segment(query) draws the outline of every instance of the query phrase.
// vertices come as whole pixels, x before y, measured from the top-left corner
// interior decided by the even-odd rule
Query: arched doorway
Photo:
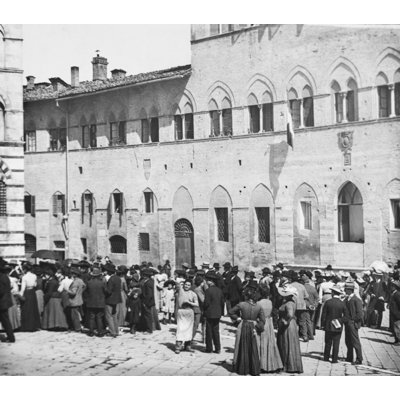
[[[194,243],[193,226],[187,219],[183,219],[183,218],[176,221],[174,225],[175,237],[175,265],[178,270],[183,263],[187,263],[191,266],[195,265],[194,264]]]

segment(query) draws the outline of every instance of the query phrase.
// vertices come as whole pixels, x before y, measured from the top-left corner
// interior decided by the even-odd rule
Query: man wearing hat
[[[273,279],[272,278],[272,274],[270,268],[266,267],[265,266],[262,270],[262,276],[259,282],[260,286],[262,284],[268,285],[269,286]]]
[[[332,363],[338,363],[338,358],[340,341],[343,329],[343,320],[345,315],[346,309],[344,302],[339,298],[343,293],[341,289],[338,285],[335,285],[331,288],[332,298],[327,300],[324,306],[321,319],[322,327],[325,331],[325,338],[324,361],[329,361],[332,346],[333,346],[332,355]]]
[[[95,266],[91,273],[91,277],[87,283],[87,286],[85,290],[85,301],[86,307],[88,311],[89,316],[88,320],[89,326],[89,336],[94,336],[95,326],[97,329],[97,333],[100,337],[104,336],[104,328],[103,324],[104,312],[106,305],[105,301],[107,290],[106,285],[102,278],[102,273],[100,267]]]
[[[227,304],[228,312],[229,314],[230,309],[237,305],[240,301],[241,297],[241,291],[242,283],[241,279],[237,276],[238,272],[238,266],[233,266],[231,270],[231,273],[227,281],[227,303],[229,302],[229,307],[228,304]]]
[[[220,319],[224,311],[224,296],[222,291],[216,284],[218,280],[217,274],[210,270],[205,277],[209,288],[205,291],[204,306],[204,314],[206,321],[206,352],[210,354],[213,350],[213,343],[215,348],[215,353],[220,353],[221,349],[219,326]]]
[[[291,285],[297,289],[298,294],[295,299],[296,301],[296,315],[298,322],[300,332],[300,336],[304,342],[308,342],[309,338],[313,338],[312,335],[312,329],[310,330],[311,324],[310,315],[307,311],[307,305],[309,302],[309,296],[307,291],[304,286],[304,284],[299,282],[299,274],[295,271],[291,270],[290,272],[291,281],[292,279]]]
[[[1,341],[15,342],[15,338],[11,324],[9,318],[8,310],[13,304],[11,296],[11,283],[8,274],[12,269],[1,257],[0,260],[0,322],[7,335],[7,339],[2,336]]]
[[[114,338],[118,336],[117,306],[117,304],[122,302],[121,290],[122,282],[120,277],[116,276],[116,267],[111,263],[107,263],[104,267],[108,277],[106,289],[107,293],[106,299],[105,314],[106,321],[111,335]]]
[[[363,318],[363,311],[362,302],[354,293],[354,282],[345,282],[345,292],[347,297],[344,301],[346,309],[344,323],[345,321],[345,341],[347,349],[347,354],[346,361],[353,363],[354,349],[356,353],[356,359],[355,364],[362,364],[362,349],[358,331],[362,324]]]
[[[398,346],[400,345],[400,280],[393,280],[391,283],[392,290],[389,307],[390,313],[391,324],[392,326],[395,339],[394,344]]]
[[[204,261],[201,266],[203,270],[205,270],[206,273],[210,268],[210,263],[206,261]]]
[[[86,285],[80,277],[82,272],[76,266],[72,266],[70,271],[73,281],[68,290],[70,314],[72,326],[75,332],[80,332],[81,330],[82,311],[83,299],[82,295]]]

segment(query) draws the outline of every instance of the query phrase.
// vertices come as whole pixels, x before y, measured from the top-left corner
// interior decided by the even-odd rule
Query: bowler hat
[[[239,269],[237,265],[236,265],[232,267],[231,272],[236,273],[240,270]]]
[[[104,266],[104,270],[111,273],[115,273],[116,272],[116,268],[115,265],[111,264],[112,263],[108,263]]]
[[[209,268],[210,267],[210,263],[205,261],[204,261],[201,266],[203,267],[201,268]]]
[[[230,268],[231,268],[231,264],[229,262],[225,262],[223,265],[223,266],[225,269]]]
[[[246,287],[247,288],[253,289],[256,290],[258,289],[258,285],[256,281],[249,281],[249,282]]]
[[[205,274],[205,278],[208,280],[210,280],[214,281],[218,279],[218,277],[214,271],[209,271]]]
[[[92,276],[100,276],[102,273],[100,268],[98,267],[94,267],[91,273],[89,274]]]

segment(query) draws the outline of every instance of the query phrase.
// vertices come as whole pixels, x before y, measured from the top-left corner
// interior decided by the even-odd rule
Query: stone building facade
[[[108,254],[115,263],[138,263],[145,260],[157,265],[168,259],[174,264],[230,261],[243,269],[281,262],[292,265],[312,267],[329,264],[342,268],[365,268],[374,260],[396,261],[400,256],[400,32],[399,26],[192,25],[191,65],[132,76],[120,68],[107,73],[107,59],[99,55],[93,58],[93,81],[79,82],[79,67],[71,67],[71,83],[52,77],[49,83],[36,83],[30,76],[24,90],[26,161],[25,215],[27,255],[36,248],[52,248],[69,258]],[[294,145],[287,146],[287,127],[290,119],[294,130]]]
[[[0,257],[7,259],[13,259],[24,258],[25,254],[24,249],[24,162],[23,139],[23,128],[22,53],[22,27],[18,25],[0,25]]]

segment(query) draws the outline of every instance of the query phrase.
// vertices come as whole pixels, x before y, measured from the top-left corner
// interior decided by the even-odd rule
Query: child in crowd
[[[127,320],[129,324],[130,328],[130,333],[134,335],[136,334],[136,328],[140,321],[141,313],[141,300],[140,298],[141,292],[140,288],[135,287],[130,289],[127,300]]]
[[[167,280],[164,284],[164,288],[162,296],[162,310],[164,314],[164,317],[162,323],[165,325],[167,322],[166,321],[168,317],[168,323],[171,323],[171,316],[174,312],[175,308],[175,293],[174,289],[175,283],[173,280]]]

